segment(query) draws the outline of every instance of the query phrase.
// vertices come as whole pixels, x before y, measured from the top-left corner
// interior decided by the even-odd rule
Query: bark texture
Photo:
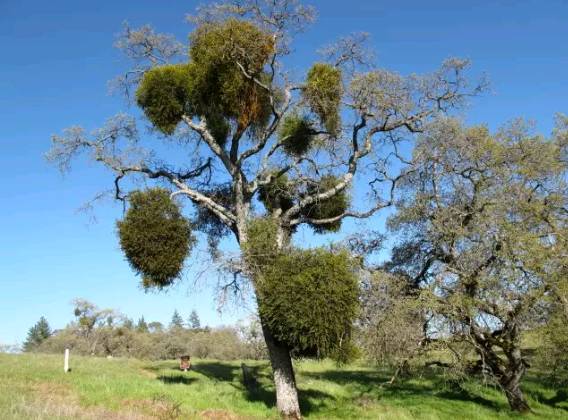
[[[530,408],[521,390],[520,385],[520,378],[516,378],[516,376],[501,381],[500,385],[503,389],[505,393],[508,400],[510,406],[512,410],[522,413],[529,412]]]
[[[505,345],[500,345],[506,358],[503,359],[498,355],[491,344],[486,340],[482,340],[481,336],[477,334],[478,352],[490,374],[494,377],[506,396],[510,406],[511,410],[522,413],[531,411],[520,386],[521,381],[526,371],[527,363],[523,358],[518,344],[514,338],[508,337]],[[512,327],[513,335],[516,335],[516,329]]]
[[[294,371],[290,354],[290,350],[287,345],[279,342],[273,337],[269,329],[263,323],[262,328],[267,346],[275,383],[277,408],[280,414],[286,419],[301,419],[301,415]]]

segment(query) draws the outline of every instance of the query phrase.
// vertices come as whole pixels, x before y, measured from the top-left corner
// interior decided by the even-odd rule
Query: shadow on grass
[[[200,362],[192,365],[192,370],[205,376],[214,381],[227,381],[232,382],[239,374],[240,369],[238,366],[234,366],[227,364],[219,362]]]
[[[179,384],[190,385],[197,380],[196,379],[196,378],[189,377],[184,375],[180,373],[181,374],[173,375],[163,375],[157,376],[156,380],[157,379],[166,384]]]
[[[325,392],[312,389],[305,390],[299,389],[298,394],[300,408],[303,414],[315,413],[325,406],[327,402],[326,400],[335,400],[335,397]],[[240,389],[247,400],[253,402],[263,402],[267,408],[273,408],[276,404],[276,398],[274,388],[260,384],[251,389],[247,389],[244,387],[234,387]]]
[[[532,397],[541,403],[550,406],[554,408],[563,410],[568,411],[568,390],[564,389],[556,390],[556,394],[554,396],[549,398],[545,397],[543,393],[536,391],[528,392]],[[561,403],[565,405],[560,406]]]
[[[390,397],[401,398],[421,396],[427,397],[436,397],[449,400],[468,402],[474,403],[499,412],[503,408],[499,403],[474,394],[457,384],[450,386],[434,376],[427,376],[426,378],[430,383],[419,384],[407,381],[403,377],[390,386],[385,383],[392,377],[385,372],[379,371],[355,370],[328,370],[330,371],[302,373],[303,375],[314,379],[319,379],[334,382],[343,386],[348,385],[354,387],[356,391],[362,395],[379,394],[383,397]]]
[[[330,381],[342,385],[350,384],[355,386],[362,394],[371,392],[377,389],[378,385],[385,382],[390,379],[390,376],[383,372],[362,370],[326,370],[328,371],[316,372],[303,372],[300,376],[308,377],[312,379]]]
[[[276,399],[275,392],[271,384],[272,376],[269,372],[267,365],[262,365],[248,366],[252,374],[258,381],[255,386],[245,387],[242,383],[241,367],[237,366],[231,365],[220,362],[198,362],[192,366],[192,370],[205,376],[214,381],[221,381],[232,382],[231,384],[234,388],[243,393],[243,396],[250,402],[263,402],[267,408],[273,408],[276,404]],[[305,390],[299,389],[299,401],[301,409],[304,414],[308,414],[316,412],[325,405],[325,400],[335,400],[333,396],[324,392],[311,389]]]
[[[471,402],[485,407],[491,409],[498,411],[502,408],[497,402],[490,400],[478,395],[473,394],[467,390],[462,388],[457,388],[448,390],[434,394],[438,397],[450,400],[458,401]]]

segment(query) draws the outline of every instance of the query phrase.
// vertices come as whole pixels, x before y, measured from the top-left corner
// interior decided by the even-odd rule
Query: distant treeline
[[[75,319],[64,328],[52,332],[46,319],[42,317],[29,331],[22,350],[49,353],[62,353],[65,348],[70,348],[75,354],[105,357],[130,357],[155,360],[166,359],[173,359],[186,354],[201,358],[211,358],[224,360],[245,359],[260,359],[266,356],[264,342],[260,327],[255,319],[232,326],[215,328],[201,327],[198,314],[193,310],[186,323],[176,310],[173,315],[170,324],[166,326],[159,322],[147,322],[143,317],[135,322],[114,310],[102,309],[83,299],[74,300]]]

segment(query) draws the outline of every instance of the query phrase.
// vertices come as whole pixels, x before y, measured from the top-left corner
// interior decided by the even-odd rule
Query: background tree
[[[169,325],[170,329],[180,329],[184,327],[183,319],[179,313],[176,308],[173,314]]]
[[[27,335],[26,339],[23,345],[23,350],[27,352],[32,351],[38,348],[44,340],[48,339],[52,334],[51,329],[46,318],[42,316],[35,325],[30,328]]]
[[[160,360],[169,360],[178,358],[180,354],[190,354],[197,357],[227,360],[240,360],[250,358],[254,355],[254,349],[249,341],[240,334],[240,330],[235,327],[204,328],[200,329],[173,328],[166,330],[159,328],[160,323],[150,322],[151,328],[145,329],[139,327],[144,325],[147,321],[139,322],[137,328],[129,328],[126,317],[121,316],[119,312],[112,310],[115,315],[112,323],[102,322],[95,323],[88,336],[84,334],[84,327],[77,322],[73,322],[42,341],[38,345],[33,347],[33,351],[60,354],[67,348],[71,348],[74,354],[81,355],[132,357],[139,359]],[[96,346],[92,345],[96,338]]]
[[[424,347],[426,336],[424,329],[425,319],[421,305],[415,290],[410,290],[409,284],[403,276],[395,275],[382,270],[377,270],[370,273],[363,282],[361,297],[362,301],[360,318],[358,343],[366,358],[380,365],[395,367],[399,369],[405,368],[410,360]]]
[[[353,267],[345,256],[334,258],[330,250],[295,251],[291,238],[301,225],[311,227],[315,233],[337,232],[344,218],[367,218],[391,204],[398,175],[389,173],[392,161],[400,158],[399,143],[422,129],[426,121],[461,104],[465,96],[478,92],[480,85],[468,90],[463,75],[468,63],[457,59],[446,60],[438,71],[426,76],[404,76],[373,66],[361,35],[349,36],[324,49],[322,60],[311,65],[301,80],[293,80],[285,70],[293,38],[314,20],[314,10],[293,0],[262,1],[242,0],[201,7],[190,19],[195,28],[189,39],[189,59],[175,57],[180,45],[170,36],[159,36],[146,27],[138,30],[127,28],[117,44],[137,63],[135,69],[120,80],[135,94],[136,102],[154,128],[158,138],[178,136],[182,150],[177,156],[192,156],[185,161],[160,159],[159,142],[141,142],[134,118],[121,114],[110,119],[103,127],[90,133],[79,127],[68,128],[62,136],[54,136],[49,158],[67,170],[72,158],[84,151],[114,172],[114,197],[131,204],[119,227],[121,246],[134,270],[141,275],[144,287],[167,287],[179,278],[185,260],[193,246],[192,231],[206,234],[213,258],[220,257],[216,246],[221,238],[231,236],[246,258],[221,265],[232,274],[223,289],[242,290],[247,281],[253,289],[261,314],[261,323],[273,370],[279,412],[290,417],[301,417],[290,352],[340,356],[348,347],[356,297]],[[293,308],[297,291],[302,291],[303,302],[310,302],[309,294],[320,302],[314,330],[309,334],[305,327],[310,321],[279,312],[279,307]],[[290,271],[291,281],[271,268],[272,261],[284,266],[285,261],[303,266],[317,279],[318,289],[309,288],[309,278]],[[161,188],[135,192],[129,180],[137,176],[157,183]],[[345,283],[327,271],[342,266]],[[270,221],[269,237],[254,227]],[[193,206],[184,213],[179,198],[186,198]],[[270,285],[279,285],[279,296],[273,295]],[[294,309],[316,316],[298,305]]]
[[[482,366],[504,392],[513,411],[530,410],[519,386],[529,364],[521,348],[522,333],[546,317],[545,305],[552,294],[558,298],[558,290],[566,290],[566,256],[568,252],[568,177],[566,118],[561,120],[551,139],[533,135],[522,121],[517,121],[492,135],[485,126],[465,128],[458,122],[450,119],[440,119],[431,125],[420,139],[414,152],[413,165],[406,175],[395,215],[389,221],[390,227],[401,233],[402,243],[395,249],[393,261],[415,284],[423,287],[423,298],[429,300],[429,307],[446,325],[445,332],[470,345],[478,355]]]
[[[136,330],[139,332],[144,332],[142,333],[149,332],[149,328],[147,323],[144,318],[144,316],[142,316],[138,321],[136,325]]]
[[[568,280],[568,264],[564,264],[563,280],[551,285],[553,292],[548,295],[548,299],[545,306],[546,317],[544,317],[542,324],[537,328],[532,338],[538,342],[537,360],[550,374],[550,379],[556,382],[560,381],[566,383],[566,375],[568,372],[568,354],[566,350],[568,347]]]
[[[188,322],[189,327],[194,330],[202,328],[201,327],[200,320],[198,315],[196,311],[194,310],[192,310],[189,317]]]
[[[155,321],[148,323],[148,328],[150,332],[159,332],[163,331],[164,327],[162,323]]]
[[[247,359],[251,359],[258,360],[267,358],[267,351],[260,322],[257,316],[251,316],[248,320],[239,322],[238,327],[238,331],[241,338],[246,344],[248,351]]]
[[[74,309],[74,314],[76,318],[77,329],[78,334],[85,338],[88,345],[90,354],[95,354],[97,350],[97,346],[100,342],[104,335],[102,329],[96,328],[105,326],[112,327],[116,319],[125,320],[127,323],[131,321],[110,309],[100,309],[94,304],[84,299],[78,298],[73,301]]]

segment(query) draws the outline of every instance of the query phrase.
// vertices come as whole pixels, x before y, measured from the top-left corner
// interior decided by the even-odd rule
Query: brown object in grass
[[[191,364],[190,357],[189,355],[185,355],[180,357],[180,370],[185,371],[187,371],[191,369]]]

